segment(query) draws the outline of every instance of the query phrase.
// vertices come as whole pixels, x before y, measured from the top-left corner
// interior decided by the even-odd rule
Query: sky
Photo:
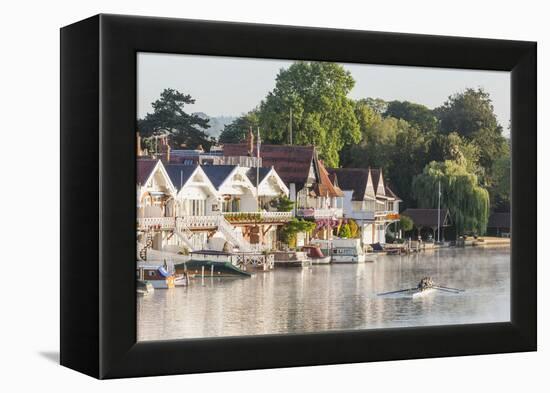
[[[172,88],[190,95],[196,100],[195,104],[187,106],[188,112],[203,112],[210,116],[238,116],[249,111],[258,105],[275,86],[275,77],[281,68],[287,68],[293,61],[172,54],[138,53],[138,114],[140,118],[152,110],[151,103],[156,100],[164,88]],[[510,117],[510,73],[502,71],[487,71],[359,64],[342,63],[345,69],[350,71],[356,83],[349,96],[354,99],[370,97],[383,99],[389,101],[394,100],[409,101],[422,104],[430,108],[434,108],[443,104],[449,96],[470,87],[475,88],[482,87],[490,94],[498,120],[507,134]]]

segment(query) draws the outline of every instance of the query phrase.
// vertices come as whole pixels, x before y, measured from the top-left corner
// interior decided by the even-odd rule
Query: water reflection
[[[158,290],[148,297],[138,299],[138,340],[159,340],[200,337],[296,333],[336,330],[510,321],[510,292],[509,288],[510,266],[510,253],[508,248],[472,249],[451,249],[406,256],[381,256],[376,263],[317,266],[307,269],[280,269],[270,273],[258,274],[248,279],[209,278],[194,280],[190,286],[167,290]],[[415,286],[422,276],[433,276],[435,282],[452,287],[463,288],[467,291],[459,295],[439,291],[417,299],[411,299],[400,296],[378,297],[377,293]]]

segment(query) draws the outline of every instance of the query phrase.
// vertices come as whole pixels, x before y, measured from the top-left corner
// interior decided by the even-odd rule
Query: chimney
[[[168,142],[168,137],[169,136],[165,135],[160,138],[161,145],[160,148],[161,157],[164,158],[165,162],[169,163],[170,161],[170,151],[171,149]]]
[[[137,137],[136,144],[136,153],[137,157],[138,157],[142,156],[141,141],[140,134],[138,130],[136,133],[136,139]]]

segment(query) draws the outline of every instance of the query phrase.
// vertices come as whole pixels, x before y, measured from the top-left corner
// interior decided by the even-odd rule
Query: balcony
[[[343,218],[343,208],[301,208],[297,210],[297,216],[307,218],[319,219],[336,218]]]
[[[391,221],[396,221],[400,219],[400,215],[394,211],[385,211],[380,210],[375,212],[375,218],[380,220]]]
[[[222,214],[229,223],[236,224],[261,223],[284,223],[290,221],[292,218],[292,212],[223,212]]]
[[[348,217],[347,213],[346,216],[347,218],[351,218],[357,220],[366,220],[373,221],[375,218],[375,212],[371,210],[352,210]]]
[[[149,229],[164,230],[170,230],[175,228],[176,221],[175,217],[147,217],[143,218],[137,218],[137,225],[138,229],[143,230]]]

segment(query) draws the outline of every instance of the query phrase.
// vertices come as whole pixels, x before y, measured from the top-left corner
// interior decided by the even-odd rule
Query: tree
[[[495,160],[493,167],[494,181],[489,190],[491,197],[491,203],[495,211],[508,212],[510,211],[510,186],[511,164],[510,156],[509,153]]]
[[[441,208],[448,208],[452,218],[459,234],[471,231],[481,235],[485,233],[488,220],[490,200],[487,190],[480,186],[476,175],[469,172],[463,163],[449,160],[442,162],[432,162],[425,167],[424,171],[413,180],[413,192],[420,208],[438,208],[438,183],[441,182]]]
[[[352,219],[348,219],[348,224],[350,228],[351,235],[349,236],[352,238],[358,238],[360,234],[360,229],[356,221]]]
[[[382,168],[386,179],[390,181],[394,190],[403,198],[405,206],[411,206],[414,201],[412,197],[411,188],[413,177],[420,173],[428,162],[427,155],[430,146],[431,134],[426,134],[404,120],[391,117],[384,117],[376,110],[372,108],[368,100],[360,100],[356,102],[355,112],[361,129],[361,143],[343,149],[341,156],[341,161],[344,166]]]
[[[412,230],[414,226],[414,224],[413,219],[406,215],[401,215],[400,218],[399,225],[401,229],[403,232],[407,232]]]
[[[277,76],[274,90],[270,92],[260,106],[259,115],[261,131],[263,140],[272,143],[290,143],[304,145],[315,145],[321,157],[327,165],[337,167],[339,163],[339,152],[346,145],[360,142],[360,131],[354,112],[354,103],[347,96],[353,87],[355,83],[350,73],[340,65],[334,63],[314,62],[296,62],[286,69],[282,69]],[[290,127],[292,127],[292,141],[290,141]]]
[[[342,225],[340,229],[339,234],[340,237],[345,239],[347,238],[351,238],[352,236],[351,230],[349,224],[345,223],[347,224]]]
[[[258,111],[255,109],[241,116],[229,124],[225,126],[219,137],[219,143],[238,143],[244,141],[250,128],[254,130],[259,126]]]
[[[280,240],[286,243],[291,247],[295,247],[298,233],[303,232],[309,233],[315,229],[316,225],[314,222],[308,221],[301,219],[293,218],[283,226],[281,228],[279,231],[279,236]]]
[[[453,132],[457,132],[462,136],[469,138],[475,133],[481,129],[497,130],[501,133],[502,129],[497,120],[489,93],[486,92],[482,89],[477,89],[468,88],[464,92],[455,94],[449,97],[447,101],[440,107],[436,108],[434,111],[440,122],[440,131],[446,134]]]
[[[185,105],[194,104],[195,100],[190,96],[173,89],[165,89],[161,94],[159,99],[152,103],[153,113],[149,113],[142,119],[138,119],[138,128],[140,132],[145,138],[162,133],[166,133],[171,136],[170,143],[175,147],[179,147],[184,146],[190,148],[195,148],[200,145],[205,148],[209,148],[213,141],[203,130],[209,128],[208,119],[204,119],[197,115],[187,114],[184,110]]]
[[[473,89],[469,88],[463,92],[452,95],[442,106],[434,110],[440,121],[440,131],[445,134],[455,132],[475,145],[479,151],[480,179],[483,185],[490,186],[494,182],[492,170],[494,161],[504,154],[507,146],[506,140],[502,134],[502,127],[498,122],[491,99],[489,94],[482,89]]]
[[[432,138],[428,154],[430,158],[430,161],[442,161],[451,160],[463,163],[469,171],[478,175],[483,175],[484,173],[483,169],[479,164],[479,159],[480,155],[478,146],[474,143],[465,138],[461,137],[458,133],[454,132],[448,134],[439,134]]]
[[[285,195],[281,195],[270,202],[271,207],[275,208],[278,212],[289,212],[293,210],[295,203],[295,202]]]
[[[438,120],[433,111],[427,107],[423,105],[406,101],[390,101],[387,105],[384,115],[386,117],[392,117],[404,120],[422,132],[432,134],[438,131]]]

